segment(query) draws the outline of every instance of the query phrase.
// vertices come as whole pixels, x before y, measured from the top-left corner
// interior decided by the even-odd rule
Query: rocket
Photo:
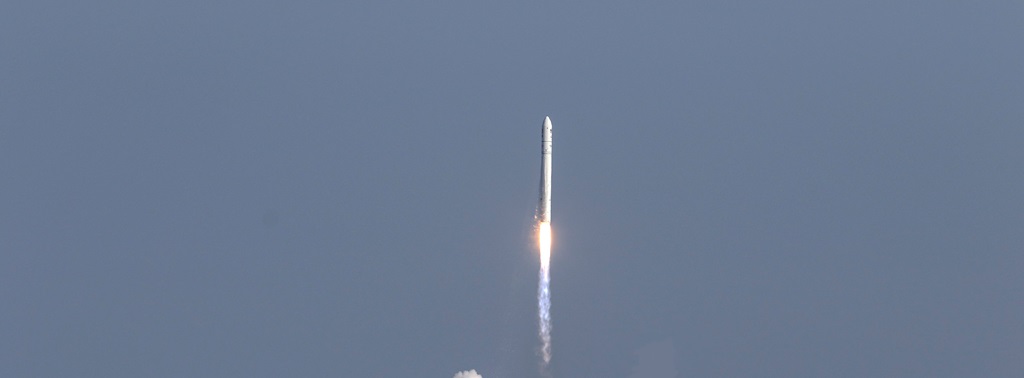
[[[542,127],[541,140],[541,155],[542,159],[539,202],[537,215],[538,225],[537,232],[538,249],[540,260],[540,270],[538,288],[539,336],[541,341],[542,375],[549,376],[546,370],[551,358],[551,326],[550,309],[551,305],[550,290],[550,277],[551,231],[551,185],[552,163],[552,125],[549,117],[545,117]]]
[[[546,116],[543,123],[541,138],[541,151],[542,159],[538,219],[541,223],[549,223],[551,218],[551,173],[552,165],[551,161],[552,157],[552,127],[550,118]]]

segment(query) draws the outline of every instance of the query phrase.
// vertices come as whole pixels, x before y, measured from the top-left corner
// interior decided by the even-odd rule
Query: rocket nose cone
[[[549,129],[552,127],[550,119],[548,116],[546,116],[544,122],[544,128]]]

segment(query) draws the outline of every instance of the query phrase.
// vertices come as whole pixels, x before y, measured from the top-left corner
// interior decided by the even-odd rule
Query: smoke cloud
[[[456,373],[453,378],[481,378],[483,377],[474,370],[470,370],[468,371],[461,371]]]

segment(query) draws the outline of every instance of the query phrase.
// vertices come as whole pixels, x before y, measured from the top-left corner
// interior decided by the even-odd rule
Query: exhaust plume
[[[550,265],[551,237],[551,230],[549,222],[540,222],[539,227],[538,240],[541,264],[539,276],[538,293],[539,327],[539,336],[541,343],[540,353],[542,358],[541,367],[542,372],[546,372],[551,359],[551,328],[550,307],[551,303],[550,294],[550,278],[549,269]]]
[[[474,370],[470,370],[468,371],[461,371],[456,373],[453,378],[481,378],[483,377]]]

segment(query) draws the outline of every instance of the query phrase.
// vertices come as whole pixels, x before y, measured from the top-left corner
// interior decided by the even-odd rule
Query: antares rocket
[[[545,117],[542,128],[541,141],[542,164],[541,173],[538,220],[543,223],[549,223],[551,218],[551,180],[552,158],[552,125],[549,117]]]
[[[541,141],[542,151],[542,160],[539,203],[537,216],[538,220],[538,249],[540,260],[540,268],[538,288],[539,334],[541,342],[542,372],[544,376],[548,376],[546,369],[551,359],[551,324],[550,309],[551,305],[550,290],[550,273],[549,269],[551,248],[551,203],[552,153],[552,125],[549,117],[545,117],[542,128]]]

